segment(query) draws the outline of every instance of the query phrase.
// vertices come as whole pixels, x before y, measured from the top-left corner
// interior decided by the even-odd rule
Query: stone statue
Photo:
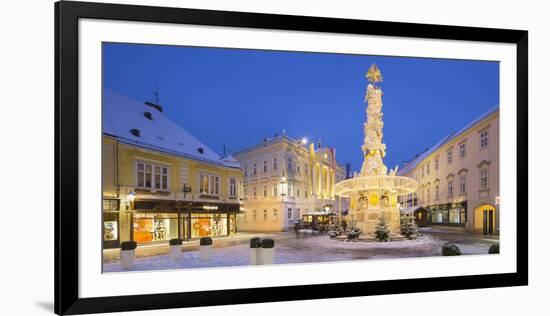
[[[383,128],[382,97],[382,90],[375,84],[382,81],[382,75],[379,68],[374,63],[369,69],[366,76],[369,82],[366,92],[365,101],[367,103],[366,114],[367,119],[364,125],[364,142],[362,146],[362,150],[365,158],[361,170],[361,176],[387,176],[387,169],[382,160],[386,154],[386,145],[382,143],[383,134],[382,130]]]

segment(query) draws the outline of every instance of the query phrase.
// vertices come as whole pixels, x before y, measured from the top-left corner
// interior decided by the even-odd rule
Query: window
[[[300,198],[300,189],[296,189],[296,197],[299,198]]]
[[[253,198],[256,199],[257,193],[256,186],[254,186],[253,189]]]
[[[297,165],[296,168],[297,173],[300,173],[301,172],[300,165]]]
[[[247,220],[247,212],[245,211],[243,211],[243,221],[246,222]]]
[[[462,194],[466,193],[466,176],[465,174],[460,176],[460,193]]]
[[[434,169],[437,170],[439,169],[439,157],[437,157],[436,159],[435,157],[434,164]]]
[[[268,195],[267,184],[264,184],[263,187],[263,197],[266,198],[267,198]]]
[[[278,188],[277,184],[274,184],[272,187],[272,195],[273,197],[277,197],[278,195]]]
[[[297,218],[299,218],[300,214],[300,208],[297,208],[295,214],[293,215]]]
[[[292,218],[292,208],[288,208],[287,218],[290,219]]]
[[[245,199],[249,196],[248,195],[247,185],[244,185],[243,188],[243,195]]]
[[[488,147],[488,129],[484,129],[480,134],[480,149],[484,149]]]
[[[488,188],[488,168],[485,168],[480,170],[480,190],[487,190]]]
[[[278,166],[277,162],[277,158],[273,158],[272,164],[272,168],[273,170],[277,170]]]
[[[427,201],[430,202],[431,200],[431,187],[429,184],[426,189]]]
[[[430,173],[430,162],[429,160],[426,164],[426,174],[429,175]]]
[[[448,183],[448,197],[452,197],[453,195],[453,180],[451,179],[449,179],[447,185]]]
[[[264,220],[267,220],[268,216],[267,214],[267,210],[264,210],[264,212],[263,216]]]
[[[257,164],[255,163],[253,163],[253,175],[256,175],[257,173]]]
[[[292,183],[288,183],[288,190],[287,195],[290,197],[294,196],[293,195],[293,187]]]
[[[201,174],[199,176],[199,191],[201,194],[218,195],[219,195],[219,185],[220,177],[215,175]]]
[[[309,171],[307,170],[309,169],[307,164],[305,165],[304,166],[305,175],[307,176]]]
[[[267,172],[267,160],[264,160],[263,163],[263,171],[264,173]]]
[[[278,218],[278,211],[277,209],[273,209],[273,217],[276,221]]]
[[[307,200],[308,196],[308,191],[307,188],[304,192],[304,198],[306,198]]]
[[[466,143],[462,143],[461,145],[460,143],[459,150],[459,155],[461,159],[465,158],[466,156]]]
[[[253,210],[253,220],[256,221],[257,217],[257,211],[255,210]]]
[[[424,166],[421,166],[421,177],[424,177]]]
[[[234,178],[230,178],[229,181],[229,196],[232,197],[236,197],[237,195],[237,180]]]
[[[292,170],[292,158],[288,158],[287,161],[287,170],[290,171]]]
[[[448,163],[452,163],[453,159],[452,154],[452,149],[449,149],[447,152],[447,161]]]
[[[436,183],[435,186],[435,199],[438,200],[439,200],[439,183]]]
[[[244,168],[244,175],[245,177],[248,176],[248,169],[246,165]]]
[[[145,188],[163,190],[168,190],[168,167],[150,163],[138,162],[136,168],[137,182],[137,186],[141,188]]]

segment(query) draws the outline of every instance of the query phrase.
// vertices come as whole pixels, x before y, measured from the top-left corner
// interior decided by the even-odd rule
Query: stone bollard
[[[134,241],[126,241],[121,243],[120,257],[121,263],[121,267],[124,269],[129,269],[134,267],[135,263],[135,250],[138,244]]]
[[[259,260],[262,244],[260,238],[255,237],[250,240],[249,264],[252,265],[257,265]]]
[[[258,265],[259,264],[263,265],[268,264],[272,264],[274,263],[275,253],[274,244],[275,244],[273,239],[264,239],[262,242],[262,248],[260,249],[260,253]]]
[[[169,241],[170,249],[170,256],[172,260],[176,260],[180,258],[182,253],[182,239],[176,238],[178,239],[172,239]]]
[[[199,255],[201,260],[210,260],[212,256],[212,239],[209,237],[204,237],[200,239]]]

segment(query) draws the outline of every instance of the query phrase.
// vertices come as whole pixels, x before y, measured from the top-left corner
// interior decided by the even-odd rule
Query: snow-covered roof
[[[102,117],[103,129],[103,134],[118,138],[120,142],[179,156],[233,168],[240,168],[239,164],[232,156],[223,158],[171,120],[155,106],[145,104],[112,91],[105,89],[103,93]]]
[[[499,105],[493,107],[465,126],[461,129],[446,136],[438,142],[433,146],[421,154],[416,157],[406,165],[399,169],[397,175],[406,175],[415,168],[418,164],[437,150],[450,142],[468,130],[481,122],[494,113],[499,112]]]

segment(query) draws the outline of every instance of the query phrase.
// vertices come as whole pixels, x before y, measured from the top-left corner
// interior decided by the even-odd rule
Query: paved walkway
[[[150,270],[195,268],[248,265],[249,255],[249,241],[251,237],[269,237],[274,239],[276,252],[275,263],[297,263],[343,261],[371,259],[402,258],[434,256],[441,256],[441,246],[447,242],[452,242],[458,245],[464,255],[477,254],[487,254],[489,247],[498,241],[467,233],[430,228],[423,228],[420,232],[424,235],[416,240],[410,240],[391,242],[347,242],[332,240],[325,234],[303,231],[297,234],[292,232],[265,234],[242,234],[231,240],[227,237],[214,240],[214,254],[211,261],[201,261],[198,256],[198,242],[186,243],[183,248],[181,258],[177,260],[171,260],[168,254],[168,245],[162,245],[146,247],[137,252],[136,266],[131,270]],[[118,249],[104,251],[104,272],[111,272],[122,271],[118,257]]]

